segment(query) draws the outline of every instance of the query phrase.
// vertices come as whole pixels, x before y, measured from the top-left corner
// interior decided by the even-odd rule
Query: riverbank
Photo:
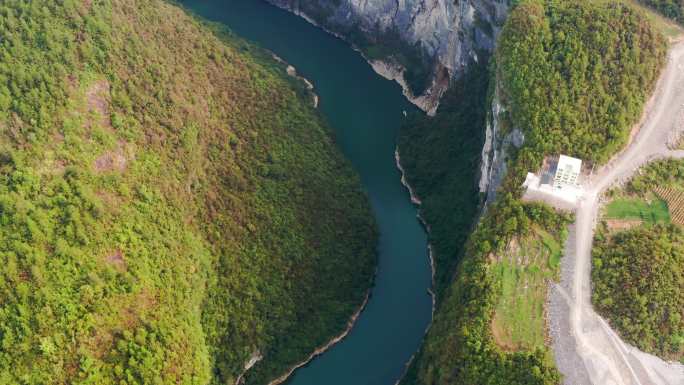
[[[410,195],[411,202],[418,207],[422,206],[422,202],[412,187],[408,182],[406,178],[406,174],[401,163],[399,148],[397,147],[395,151],[395,159],[397,168],[400,172],[402,185],[407,189]],[[432,245],[428,242],[427,246],[429,262],[430,262],[432,281],[432,287],[428,288],[428,292],[432,298],[432,314],[434,315],[436,304],[436,298],[433,290],[435,282],[435,265]],[[421,215],[419,210],[417,214],[417,218],[422,225],[429,237],[431,231],[430,226]]]
[[[485,103],[489,78],[486,61],[474,66],[472,71],[463,78],[452,85],[452,89],[445,95],[442,104],[435,117],[409,115],[403,124],[395,154],[402,173],[403,184],[408,186],[413,202],[420,202],[419,218],[430,235],[430,247],[432,258],[433,286],[436,302],[440,302],[440,295],[453,277],[453,273],[467,238],[473,228],[479,210],[480,200],[476,184],[483,138],[486,113]]]
[[[337,329],[329,335],[318,334],[316,344],[281,367],[272,364],[276,354],[288,352],[294,346],[304,348],[294,338],[303,332],[298,329],[282,330],[282,345],[258,346],[264,356],[245,376],[245,384],[263,384],[283,380],[294,385],[346,385],[354,383],[394,383],[404,370],[404,364],[417,349],[431,318],[432,301],[425,292],[431,286],[432,274],[428,263],[426,233],[416,218],[416,209],[407,198],[396,171],[394,154],[397,131],[404,118],[403,111],[411,112],[415,110],[404,97],[399,86],[378,76],[363,58],[346,43],[292,14],[261,1],[245,0],[189,0],[183,2],[201,15],[226,25],[231,32],[255,42],[282,58],[293,67],[289,72],[307,78],[313,85],[322,102],[318,106],[319,115],[327,120],[333,130],[333,141],[343,152],[361,176],[364,192],[368,194],[379,229],[378,267],[372,292],[362,311],[358,307],[366,297],[361,295],[353,308],[347,308],[348,314],[336,322]],[[314,324],[324,325],[324,319],[313,319]],[[300,266],[290,272],[296,275]],[[330,216],[341,219],[344,214]],[[334,274],[339,270],[331,269],[329,273]],[[291,193],[297,195],[296,188]]]
[[[310,93],[312,98],[313,109],[317,109],[318,107],[320,98],[316,93],[314,84],[308,79],[298,74],[296,68],[274,53],[270,53],[275,61],[285,66],[285,70],[288,76],[292,77],[302,82]]]
[[[238,377],[248,360],[256,363],[246,382],[265,384],[252,375],[258,370],[274,376],[344,328],[345,322],[367,295],[377,263],[377,226],[360,178],[333,140],[332,129],[312,106],[303,86],[286,75],[265,51],[226,30],[194,18],[175,5],[159,0],[122,0],[111,2],[0,2],[0,34],[16,33],[14,44],[0,46],[1,55],[13,58],[12,69],[0,65],[0,77],[11,79],[0,85],[0,121],[6,181],[0,188],[0,196],[8,208],[27,203],[26,212],[7,210],[0,235],[6,251],[0,258],[0,296],[8,307],[0,316],[2,340],[13,345],[12,354],[1,354],[0,377],[7,383],[121,383],[225,383]],[[77,44],[41,44],[43,31]],[[22,78],[8,74],[35,74],[35,88],[22,87]],[[269,351],[268,363],[251,354],[258,350]]]
[[[382,60],[372,60],[356,45],[344,36],[321,25],[303,11],[299,10],[292,10],[276,3],[272,3],[273,5],[302,18],[312,25],[345,42],[365,60],[377,74],[388,80],[393,81],[401,86],[403,95],[413,104],[422,110],[430,116],[434,116],[439,106],[441,98],[448,89],[450,80],[448,76],[444,77],[437,76],[432,80],[430,85],[422,95],[414,95],[404,77],[405,68],[396,62],[390,62]]]
[[[367,305],[371,294],[371,289],[369,291],[360,307],[357,310],[350,318],[344,331],[340,334],[332,339],[326,344],[314,350],[307,359],[293,366],[283,375],[271,381],[268,385],[277,385],[287,381],[292,374],[298,369],[306,365],[318,356],[324,353],[335,345],[343,340],[350,333],[359,317]]]
[[[401,163],[401,159],[398,145],[395,151],[395,159],[397,168],[400,172],[402,185],[406,188],[410,196],[411,202],[419,208],[422,204],[422,202],[412,187],[408,182],[406,177],[406,173]],[[437,298],[434,291],[435,281],[435,266],[434,253],[432,245],[429,241],[427,247],[428,251],[428,255],[431,271],[432,283],[431,287],[427,290],[432,300],[432,316],[433,318],[436,310]],[[401,376],[394,384],[397,385],[402,381],[416,356],[417,352],[414,352],[408,361],[406,362],[404,372]],[[422,216],[419,209],[417,214],[417,218],[424,228],[429,238],[431,234],[430,226]],[[431,323],[426,326],[424,337],[420,344],[423,345],[431,324]]]

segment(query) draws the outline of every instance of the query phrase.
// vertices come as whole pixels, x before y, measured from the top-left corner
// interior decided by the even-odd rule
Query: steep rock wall
[[[478,184],[480,191],[485,197],[485,205],[494,201],[497,191],[507,172],[507,167],[508,155],[512,149],[520,148],[524,143],[525,138],[523,132],[518,128],[503,127],[505,122],[503,116],[507,108],[501,97],[501,86],[498,80],[492,100],[490,113],[487,120],[485,132],[485,142],[482,150],[480,168],[480,179]]]
[[[461,76],[469,61],[478,59],[478,53],[488,53],[492,51],[499,31],[508,13],[509,0],[267,0],[275,5],[289,10],[349,41],[357,47],[371,63],[378,73],[401,84],[407,97],[426,112],[433,113],[437,110],[439,101],[451,78]]]

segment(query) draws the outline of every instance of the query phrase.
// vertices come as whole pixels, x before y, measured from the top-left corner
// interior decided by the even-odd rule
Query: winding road
[[[549,320],[556,362],[565,379],[565,384],[578,385],[684,385],[684,365],[677,363],[669,363],[626,344],[591,307],[591,250],[602,192],[611,186],[624,182],[640,167],[654,159],[668,157],[684,157],[684,151],[671,150],[684,126],[684,43],[680,42],[671,47],[667,65],[660,77],[656,90],[648,104],[641,126],[625,149],[599,170],[591,175],[585,185],[585,193],[576,206],[576,221],[570,230],[561,269],[561,282],[553,287],[550,294]]]

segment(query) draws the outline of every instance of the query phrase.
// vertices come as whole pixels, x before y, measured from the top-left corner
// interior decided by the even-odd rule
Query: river
[[[406,363],[418,348],[431,318],[432,301],[427,291],[431,284],[431,275],[427,251],[427,237],[416,217],[417,212],[400,180],[394,157],[396,138],[404,111],[414,108],[404,99],[399,85],[379,77],[358,53],[346,43],[311,25],[299,17],[258,0],[182,0],[182,4],[207,19],[225,24],[237,34],[270,50],[297,68],[298,73],[312,81],[321,100],[319,107],[334,130],[337,143],[360,175],[371,202],[380,231],[378,272],[370,301],[348,337],[305,367],[296,371],[287,383],[291,385],[392,385],[402,375]]]

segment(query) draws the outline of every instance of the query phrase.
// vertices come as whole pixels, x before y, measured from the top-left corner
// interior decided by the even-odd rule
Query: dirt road
[[[684,152],[671,150],[679,133],[684,127],[684,43],[679,43],[671,48],[668,63],[662,74],[655,92],[647,108],[643,125],[627,148],[594,174],[587,183],[584,196],[577,204],[576,219],[567,242],[562,266],[561,281],[551,292],[549,315],[557,365],[565,377],[565,383],[575,385],[684,385],[684,366],[678,363],[668,363],[654,356],[646,354],[623,342],[604,320],[593,311],[591,304],[591,251],[595,227],[600,204],[599,199],[604,190],[629,178],[639,167],[656,158],[669,157],[684,157]]]

